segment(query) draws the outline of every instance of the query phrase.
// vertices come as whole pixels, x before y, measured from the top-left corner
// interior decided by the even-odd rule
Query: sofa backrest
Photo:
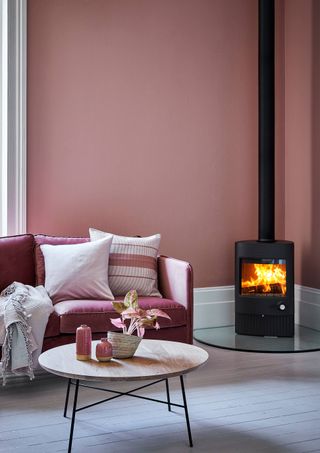
[[[34,252],[34,236],[31,234],[23,234],[25,235],[20,235],[4,237],[0,237],[0,292],[13,282],[16,281],[30,285],[35,286],[35,275]]]

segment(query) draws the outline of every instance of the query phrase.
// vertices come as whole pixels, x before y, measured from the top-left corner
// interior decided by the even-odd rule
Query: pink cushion
[[[145,296],[162,297],[157,288],[157,257],[161,238],[160,234],[146,237],[126,237],[113,234],[113,239],[110,251],[109,274],[109,282],[112,293],[116,296],[123,296],[132,289],[136,290],[139,296]],[[93,228],[89,228],[90,240],[95,241],[111,234]]]
[[[34,286],[35,284],[34,255],[34,239],[32,234],[27,234],[21,235],[5,237],[0,238],[0,292],[14,281],[15,281]]]
[[[45,235],[39,235],[34,235],[35,245],[35,265],[36,281],[37,285],[45,285],[45,268],[44,259],[43,255],[41,251],[40,245],[45,244],[57,245],[68,244],[77,244],[91,241],[89,238],[62,237],[49,236]]]
[[[119,316],[114,310],[111,302],[102,300],[65,300],[54,305],[56,314],[60,316],[60,333],[74,333],[79,325],[86,324],[90,326],[93,332],[98,332],[105,333],[109,330],[115,330],[114,326],[110,323],[110,318],[116,318]],[[186,309],[180,304],[171,300],[167,299],[152,297],[140,297],[139,304],[143,309],[152,308],[159,308],[167,313],[171,317],[171,321],[165,318],[157,318],[161,328],[183,326],[186,324]]]
[[[108,282],[108,265],[110,248],[112,241],[112,235],[93,242],[88,242],[77,244],[63,244],[59,245],[43,244],[40,247],[44,256],[45,264],[45,287],[54,304],[64,300],[77,299],[93,299],[114,300]]]

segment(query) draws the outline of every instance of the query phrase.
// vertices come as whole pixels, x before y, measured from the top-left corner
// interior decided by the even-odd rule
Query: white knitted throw
[[[33,287],[29,285],[25,285],[19,282],[14,282],[0,293],[0,344],[3,344],[2,349],[2,367],[3,385],[5,385],[9,373],[20,374],[25,374],[33,379],[34,375],[33,370],[39,366],[38,359],[42,349],[44,335],[49,316],[53,309],[52,302],[43,286]]]
[[[22,285],[18,285],[14,282],[1,292],[1,296],[6,297],[4,312],[4,322],[6,331],[5,336],[4,343],[2,347],[2,367],[3,385],[6,385],[7,372],[13,372],[17,374],[27,374],[31,380],[34,379],[32,353],[32,346],[30,336],[31,328],[27,320],[29,316],[23,306],[28,296],[28,289]]]

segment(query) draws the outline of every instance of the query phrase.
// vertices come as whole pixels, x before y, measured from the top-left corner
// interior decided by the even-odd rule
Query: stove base
[[[273,315],[265,315],[247,314],[235,313],[235,330],[237,334],[245,335],[258,336],[283,337],[290,337],[294,336],[294,315],[288,315],[281,316]]]

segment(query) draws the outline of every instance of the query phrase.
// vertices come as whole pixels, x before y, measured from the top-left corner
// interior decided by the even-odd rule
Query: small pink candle
[[[96,357],[98,361],[109,361],[112,357],[112,344],[109,342],[107,338],[101,338],[101,342],[97,344],[96,349]]]
[[[91,328],[86,325],[82,325],[76,329],[76,356],[77,360],[90,360],[91,358],[91,347],[92,337]]]

